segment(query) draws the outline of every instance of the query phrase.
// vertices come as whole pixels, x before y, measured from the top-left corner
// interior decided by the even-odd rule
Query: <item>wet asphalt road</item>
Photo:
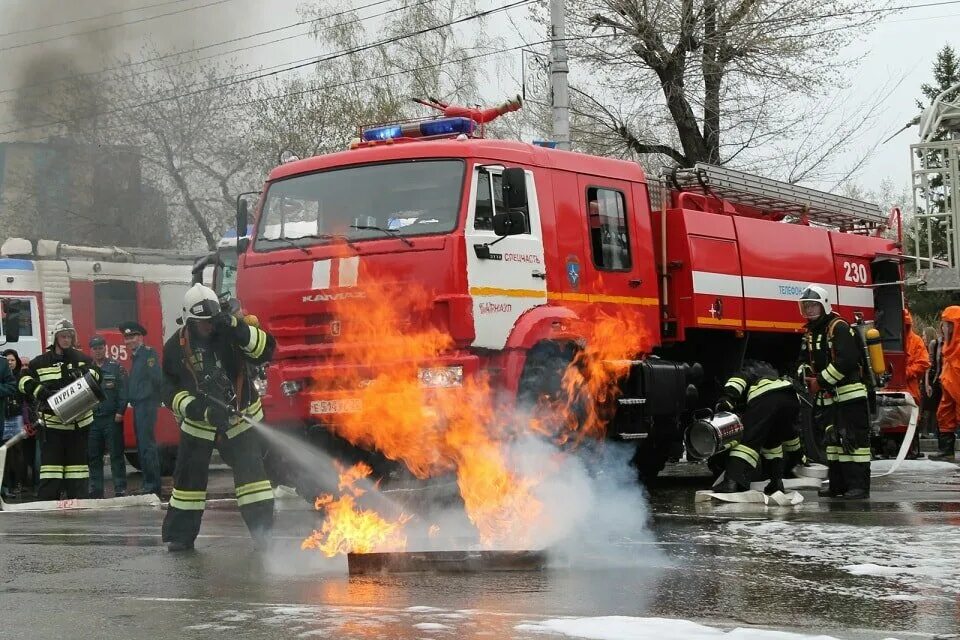
[[[196,553],[168,555],[158,539],[163,511],[146,509],[103,512],[0,513],[0,638],[64,638],[78,635],[99,638],[202,638],[228,635],[232,638],[419,638],[484,637],[543,638],[543,621],[563,616],[633,616],[689,619],[720,628],[755,627],[847,638],[929,638],[960,633],[960,472],[909,472],[876,481],[870,502],[827,504],[806,491],[807,501],[798,507],[770,509],[752,505],[694,506],[693,491],[707,483],[700,468],[678,465],[651,495],[652,516],[649,531],[615,542],[627,565],[587,570],[559,568],[540,572],[467,575],[431,574],[348,578],[344,558],[328,560],[316,552],[299,551],[299,541],[316,525],[316,516],[294,502],[278,513],[276,549],[255,554],[235,506],[220,503],[207,511]],[[210,490],[228,495],[232,486],[228,472],[214,470]]]

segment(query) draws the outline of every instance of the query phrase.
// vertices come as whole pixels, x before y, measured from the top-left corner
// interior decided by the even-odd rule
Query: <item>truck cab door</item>
[[[504,166],[475,165],[472,172],[468,210],[464,233],[466,248],[468,290],[473,300],[473,317],[475,329],[474,347],[502,350],[517,319],[528,310],[547,303],[546,274],[540,217],[533,172],[525,171],[528,200],[525,232],[504,237],[497,236],[493,230],[493,216],[505,210],[502,175]]]

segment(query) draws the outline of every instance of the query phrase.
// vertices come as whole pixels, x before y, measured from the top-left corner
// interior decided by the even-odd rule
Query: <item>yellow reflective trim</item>
[[[64,474],[64,467],[61,465],[41,465],[40,470],[40,479],[62,479]]]
[[[759,454],[751,448],[743,444],[739,444],[731,449],[730,456],[740,458],[748,462],[752,467],[756,467],[759,462],[760,458]]]
[[[545,294],[549,300],[560,300],[574,302],[605,303],[613,303],[646,306],[657,306],[661,303],[658,298],[654,298],[630,296],[620,296],[597,294],[575,293],[549,292]],[[521,296],[524,297],[541,297],[545,295],[540,292],[536,292],[537,296]],[[487,295],[502,295],[500,294],[492,293]],[[471,289],[471,295],[473,295],[473,289]],[[509,291],[507,290],[495,290],[498,291]]]
[[[185,433],[189,434],[197,438],[206,440],[211,442],[215,440],[215,431],[208,431],[197,428],[184,421],[181,425],[181,430]]]
[[[821,372],[821,376],[830,384],[835,385],[843,379],[843,374],[831,363]]]
[[[782,446],[770,449],[761,449],[761,454],[764,459],[774,459],[783,457],[783,450]]]
[[[781,379],[773,380],[765,379],[760,381],[751,388],[748,394],[748,402],[757,398],[767,392],[788,387],[792,387],[792,383],[786,380]]]
[[[171,497],[168,504],[169,507],[187,511],[203,511],[205,508],[205,500],[184,500],[177,498]]]
[[[548,298],[548,293],[544,291],[529,289],[506,288],[488,287],[470,287],[470,295],[476,297],[504,297],[527,298]]]
[[[72,472],[68,471],[64,473],[64,479],[80,479],[89,478],[89,469],[84,471],[76,471]]]
[[[237,496],[237,506],[240,507],[257,502],[262,502],[265,500],[273,500],[273,489],[260,489],[262,490],[240,496]]]
[[[178,417],[185,417],[187,406],[196,398],[186,391],[180,391],[174,395],[171,408]]]
[[[732,387],[736,389],[741,393],[745,390],[747,385],[746,381],[742,378],[736,377],[732,377],[726,382],[725,387]]]
[[[226,434],[227,438],[231,439],[250,429],[251,425],[245,421],[241,421],[241,422],[231,428],[227,429]]]
[[[789,452],[795,452],[801,450],[801,442],[799,436],[790,440],[786,441],[782,444],[784,451]]]
[[[239,485],[235,488],[235,492],[238,497],[249,493],[266,489],[272,489],[271,484],[269,480],[263,480]]]
[[[189,490],[179,489],[175,487],[172,492],[172,495],[181,499],[188,500],[202,500],[206,498],[207,492],[206,490]]]

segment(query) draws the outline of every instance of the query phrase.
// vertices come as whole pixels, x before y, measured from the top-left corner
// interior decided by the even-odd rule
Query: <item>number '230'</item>
[[[844,261],[843,265],[844,271],[844,278],[846,281],[860,284],[865,284],[868,282],[867,277],[867,270],[864,264],[853,263]]]

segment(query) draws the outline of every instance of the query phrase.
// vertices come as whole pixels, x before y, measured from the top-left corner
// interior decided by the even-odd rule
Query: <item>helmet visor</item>
[[[190,306],[189,313],[190,317],[193,318],[206,319],[211,318],[219,313],[221,309],[219,301],[209,300],[202,300]]]
[[[799,303],[801,313],[804,318],[808,320],[814,320],[819,318],[823,312],[822,304],[818,301],[814,300],[801,300]]]

